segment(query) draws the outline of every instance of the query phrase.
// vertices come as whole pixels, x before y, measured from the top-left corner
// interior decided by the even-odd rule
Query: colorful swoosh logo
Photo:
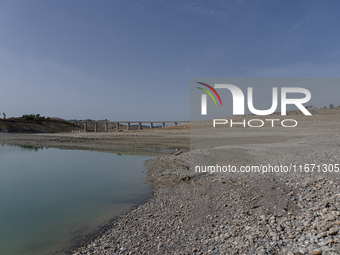
[[[196,82],[198,83],[205,86],[210,89],[210,90],[214,92],[214,93],[218,98],[221,105],[222,107],[222,102],[220,97],[216,90],[214,88],[207,84],[200,82]],[[216,100],[215,99],[211,92],[206,89],[199,87],[197,87],[197,88],[202,90],[206,92],[213,100],[216,106],[217,106]]]

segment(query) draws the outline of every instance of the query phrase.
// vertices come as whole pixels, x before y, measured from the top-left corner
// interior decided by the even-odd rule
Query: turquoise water
[[[78,240],[100,228],[114,217],[118,216],[147,199],[151,191],[151,186],[145,184],[146,172],[143,162],[149,158],[140,156],[120,156],[110,153],[70,150],[61,150],[53,148],[44,149],[24,148],[16,146],[0,145],[0,254],[16,255],[20,254],[31,255],[62,254],[69,249]]]

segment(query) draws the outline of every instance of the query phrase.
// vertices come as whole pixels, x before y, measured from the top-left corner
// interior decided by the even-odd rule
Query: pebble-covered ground
[[[190,153],[177,153],[152,160],[153,164],[149,162],[151,179],[158,184],[149,202],[140,206],[118,220],[113,227],[100,238],[78,250],[73,254],[291,254],[340,254],[340,191],[338,175],[313,172],[305,173],[271,173],[235,174],[231,173],[195,175],[188,170],[190,159],[195,157],[207,159],[212,153],[213,148]],[[218,147],[219,151],[233,148],[243,155],[244,163],[252,162],[271,164],[339,164],[340,148],[340,136],[336,134],[309,137],[271,144],[256,145],[241,145]],[[238,160],[240,166],[242,161]]]

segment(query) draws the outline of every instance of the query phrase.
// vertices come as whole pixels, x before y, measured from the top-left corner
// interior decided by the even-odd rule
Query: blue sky
[[[152,120],[189,120],[189,92],[190,78],[257,77],[339,77],[340,59],[339,17],[340,1],[278,1],[274,0],[224,1],[122,1],[61,1],[31,1],[0,1],[0,112],[6,112],[7,116],[20,116],[27,113],[39,113],[46,116],[56,116],[68,119]]]

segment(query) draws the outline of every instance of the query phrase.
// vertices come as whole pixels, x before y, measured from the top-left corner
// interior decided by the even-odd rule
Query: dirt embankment
[[[8,119],[0,119],[0,133],[50,133],[65,132],[69,132],[73,130],[79,130],[80,128],[68,121],[62,119],[56,118],[34,118],[30,119],[20,118],[12,118]]]

